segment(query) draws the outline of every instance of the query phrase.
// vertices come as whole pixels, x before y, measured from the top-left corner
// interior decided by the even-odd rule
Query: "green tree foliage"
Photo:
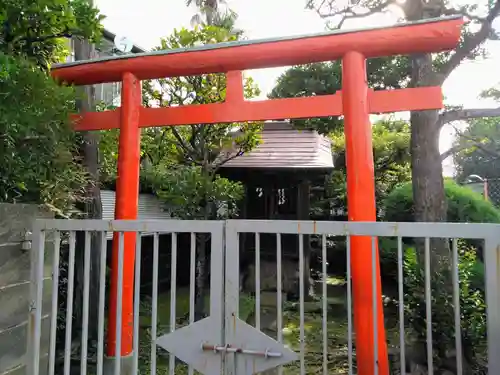
[[[85,0],[0,0],[0,41],[2,92],[2,129],[0,138],[2,153],[9,164],[3,163],[1,199],[5,201],[20,201],[45,203],[65,214],[72,209],[73,203],[80,199],[90,176],[82,170],[77,138],[70,128],[69,113],[74,112],[76,95],[73,89],[59,86],[44,72],[52,63],[60,61],[68,52],[68,37],[79,37],[97,40],[101,37],[101,21],[103,16]]]
[[[74,203],[78,200],[82,193],[81,189],[86,183],[86,175],[77,156],[76,136],[69,124],[69,116],[75,106],[75,96],[72,88],[60,86],[42,71],[24,59],[10,56],[0,53],[0,91],[1,95],[0,106],[0,173],[0,200],[4,202],[35,202],[44,203],[61,214],[70,212]]]
[[[452,150],[457,150],[453,157],[454,162],[456,169],[456,176],[458,180],[463,181],[470,175],[476,174],[484,178],[500,178],[500,117],[492,117],[490,118],[482,118],[470,120],[467,128],[456,137],[453,145]]]
[[[279,77],[275,86],[269,96],[271,98],[283,98],[326,95],[334,94],[341,89],[341,65],[340,61],[335,61],[331,62],[317,63],[295,66],[289,69]],[[368,60],[367,64],[368,78],[370,86],[376,90],[383,89],[399,88],[404,87],[407,83],[408,69],[408,61],[407,57],[387,57]],[[327,134],[335,130],[341,130],[343,127],[343,122],[338,118],[330,117],[328,118],[316,118],[293,121],[294,126],[298,128],[312,128],[323,134]]]
[[[241,35],[243,31],[235,29],[235,24],[238,14],[229,8],[225,0],[186,0],[186,4],[188,7],[194,5],[199,11],[192,17],[191,22],[194,25],[206,25],[217,26]]]
[[[51,63],[58,62],[67,54],[67,38],[74,37],[87,38],[97,42],[101,36],[102,27],[100,23],[104,17],[86,0],[0,0],[0,51],[10,55],[20,55],[28,58],[41,67],[48,68]]]
[[[375,170],[375,179],[376,197],[379,208],[381,203],[396,185],[410,180],[411,172],[409,151],[410,135],[409,123],[401,121],[379,121],[373,125],[372,129],[373,139],[373,146]],[[332,143],[332,149],[335,159],[335,169],[332,182],[330,184],[334,190],[329,194],[346,208],[346,191],[346,165],[345,138],[343,134],[336,132],[331,135]]]
[[[193,220],[210,218],[215,219],[223,219],[236,216],[238,212],[235,204],[243,197],[244,189],[241,183],[228,180],[217,175],[210,179],[205,178],[201,167],[193,166],[173,166],[167,169],[163,165],[147,171],[146,179],[160,199],[167,203],[169,211],[176,217]],[[208,210],[204,207],[208,206]]]
[[[189,191],[198,191],[206,209],[206,219],[214,210],[207,207],[214,201],[210,197],[224,198],[219,189],[223,186],[227,189],[226,198],[232,200],[232,189],[240,190],[240,187],[228,181],[222,183],[223,179],[217,178],[217,171],[228,161],[250,150],[258,144],[261,123],[208,124],[199,124],[177,127],[168,127],[142,132],[147,149],[143,148],[148,162],[152,165],[157,165],[155,175],[165,177],[161,170],[172,166],[157,162],[168,157],[176,164],[190,168],[196,168],[186,172],[177,172],[176,178],[185,177],[195,185],[191,189],[181,188],[176,191],[180,196]],[[204,104],[224,102],[226,93],[226,77],[222,74],[209,74],[201,76],[165,78],[144,83],[144,96],[146,104],[152,106],[172,106],[194,104]],[[171,49],[191,47],[196,45],[232,41],[238,37],[225,29],[213,26],[202,26],[191,30],[183,29],[174,31],[173,35],[163,40],[157,49]],[[258,96],[259,91],[251,78],[245,78],[244,83],[244,93],[247,98]],[[173,197],[173,186],[169,188],[169,193],[159,194],[164,197]],[[194,169],[198,171],[201,180],[193,179]],[[186,201],[172,198],[171,203]],[[191,215],[186,212],[180,216]],[[177,187],[184,186],[179,183]]]
[[[461,186],[452,180],[445,180],[445,191],[447,199],[447,215],[446,220],[449,222],[472,223],[500,223],[500,212],[491,202],[484,199],[484,197],[465,186]],[[415,221],[415,211],[412,192],[412,185],[410,181],[399,186],[392,191],[383,202],[385,212],[383,220],[393,222],[411,222]],[[382,271],[387,278],[394,278],[397,274],[397,258],[396,254],[397,250],[397,243],[395,239],[389,238],[384,238],[380,240]],[[482,241],[467,241],[467,243],[478,249],[478,255],[482,260]],[[403,241],[410,246],[415,243],[414,239],[407,238]],[[449,272],[445,270],[442,272]]]
[[[460,315],[462,347],[464,374],[486,374],[487,352],[486,345],[487,329],[485,291],[484,286],[484,273],[479,273],[483,276],[481,283],[477,283],[478,267],[480,263],[477,259],[476,250],[463,242],[458,242],[457,247],[459,262],[458,267]],[[441,372],[446,370],[457,374],[455,356],[450,356],[455,350],[455,326],[453,294],[449,292],[449,281],[452,277],[443,273],[431,274],[431,290],[436,291],[432,298],[432,328],[434,369]],[[404,273],[404,282],[405,290],[411,292],[406,294],[405,316],[408,322],[409,327],[415,335],[417,346],[414,350],[418,351],[420,357],[425,358],[426,349],[425,345],[427,326],[426,316],[425,285],[425,274],[417,261],[416,248],[410,247],[405,250]]]

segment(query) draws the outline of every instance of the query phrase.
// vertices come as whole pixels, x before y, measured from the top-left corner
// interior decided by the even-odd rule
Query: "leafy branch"
[[[341,15],[340,21],[332,28],[340,29],[347,20],[365,18],[377,13],[388,11],[389,6],[394,5],[400,6],[396,0],[389,0],[381,2],[370,7],[348,6],[342,9],[340,9],[335,5],[336,1],[332,1],[322,0],[317,6],[315,0],[309,0],[305,6],[310,9],[315,9],[318,14],[321,18],[333,18]]]
[[[487,147],[488,144],[494,144],[494,142],[483,137],[473,136],[468,134],[464,131],[460,131],[458,128],[454,126],[455,134],[457,137],[462,138],[463,141],[457,143],[446,151],[441,154],[441,160],[444,160],[451,156],[462,151],[473,148],[479,150],[485,154],[496,159],[500,157],[500,150],[493,150]]]
[[[441,127],[449,123],[457,121],[479,118],[492,117],[496,117],[500,116],[500,107],[495,108],[486,108],[464,109],[456,109],[443,112],[439,117],[438,122],[438,126]]]
[[[436,84],[441,84],[448,78],[452,71],[456,68],[475,50],[495,32],[492,27],[493,21],[497,18],[500,13],[500,0],[496,0],[485,18],[469,17],[479,23],[479,30],[474,33],[464,33],[463,37],[463,41],[457,48],[446,63],[442,65],[438,72],[438,79],[436,80]],[[459,13],[461,14],[465,11],[460,9]]]

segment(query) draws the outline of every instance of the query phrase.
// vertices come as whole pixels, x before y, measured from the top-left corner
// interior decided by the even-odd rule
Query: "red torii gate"
[[[344,115],[347,163],[348,217],[350,221],[376,222],[374,175],[370,114],[402,111],[439,109],[443,107],[441,87],[424,87],[382,91],[371,91],[367,85],[365,59],[392,55],[437,52],[453,49],[459,40],[464,21],[462,17],[451,17],[403,24],[392,27],[352,31],[338,31],[299,37],[217,44],[187,49],[162,51],[64,64],[55,66],[52,71],[53,78],[72,84],[83,85],[122,81],[121,108],[112,111],[83,113],[75,116],[75,129],[81,131],[120,128],[115,219],[137,219],[140,143],[140,127],[219,123],[335,116]],[[342,91],[332,95],[258,101],[244,101],[242,71],[333,60],[342,58]],[[371,375],[375,373],[375,352],[372,293],[371,247],[371,238],[358,236],[351,240],[354,313],[358,374]],[[140,80],[179,76],[199,75],[209,73],[227,73],[227,95],[224,103],[163,108],[143,108],[142,99]],[[124,254],[121,356],[129,356],[133,349],[133,290],[135,234],[125,233]],[[377,259],[377,347],[379,374],[388,375],[388,363],[381,294],[380,278]],[[115,236],[113,247],[109,321],[111,327],[116,326],[118,265],[118,242]],[[108,331],[108,357],[115,357],[115,330]]]

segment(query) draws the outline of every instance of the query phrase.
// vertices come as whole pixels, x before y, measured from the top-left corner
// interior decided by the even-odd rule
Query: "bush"
[[[447,222],[454,222],[485,223],[500,223],[500,212],[491,202],[487,201],[479,194],[466,187],[459,185],[451,180],[445,180],[445,192],[448,206],[447,213]],[[384,202],[384,220],[394,222],[415,222],[412,189],[412,183],[408,182],[394,189],[387,197]]]
[[[20,58],[11,57],[0,52],[0,161],[0,201],[12,203],[23,202],[44,204],[60,215],[68,216],[74,213],[75,205],[85,195],[83,190],[88,184],[88,174],[79,161],[77,137],[70,123],[70,113],[74,111],[76,96],[73,88],[58,85],[49,75],[27,61]]]
[[[463,355],[474,374],[484,374],[486,370],[484,367],[486,354],[486,336],[487,330],[485,297],[484,290],[484,278],[481,286],[476,285],[475,275],[477,271],[476,249],[470,248],[463,240],[458,246],[459,258],[459,288],[461,320],[461,331]],[[454,351],[455,347],[454,306],[450,271],[447,267],[441,272],[431,275],[432,333],[434,348],[434,365],[442,370],[454,371],[455,359],[450,357],[449,353]],[[421,349],[425,354],[426,328],[425,274],[418,262],[415,248],[407,248],[404,262],[405,312],[411,330],[416,341],[422,345]]]
[[[447,222],[491,223],[500,223],[500,211],[491,202],[487,201],[479,194],[466,187],[457,184],[451,180],[445,180],[445,191],[448,206],[447,217]],[[384,220],[394,222],[414,222],[414,211],[412,191],[412,184],[409,182],[398,187],[392,191],[384,201]],[[396,277],[397,267],[397,240],[394,238],[380,238],[380,258],[383,278],[392,280]],[[467,242],[471,246],[475,247],[478,252],[478,257],[476,271],[477,279],[481,278],[482,260],[482,241],[472,240]],[[414,244],[413,239],[405,238],[404,243],[405,248]]]
[[[478,257],[481,253],[482,244],[477,241],[459,241],[459,258],[460,301],[463,355],[474,374],[483,374],[485,370],[481,364],[484,360],[486,340],[486,311],[484,291],[484,265]],[[455,358],[449,358],[449,354],[454,350],[454,306],[450,271],[444,262],[439,271],[431,276],[432,306],[432,330],[434,347],[435,367],[455,373],[452,364]],[[405,238],[403,248],[405,255],[404,266],[405,313],[411,329],[411,335],[421,347],[417,348],[425,355],[426,329],[425,275],[424,271],[417,261],[415,239]],[[500,223],[500,212],[479,194],[448,179],[445,183],[445,191],[448,207],[447,222]],[[400,186],[392,191],[385,200],[385,220],[399,222],[414,222],[414,210],[411,182]],[[393,281],[397,279],[397,238],[382,238],[379,243],[380,247],[382,276]]]

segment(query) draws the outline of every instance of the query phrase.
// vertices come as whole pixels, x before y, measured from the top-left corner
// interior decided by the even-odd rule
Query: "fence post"
[[[224,274],[225,302],[224,331],[224,344],[230,344],[236,334],[234,322],[239,315],[239,293],[240,287],[239,283],[240,259],[239,234],[231,221],[226,221],[224,234],[225,248],[225,270]],[[236,375],[236,359],[234,355],[232,356],[225,356],[223,365],[225,370],[225,375]]]
[[[35,226],[32,232],[32,247],[30,257],[30,299],[27,344],[27,373],[31,375],[38,375],[40,368],[40,349],[41,327],[43,296],[43,279],[44,255],[45,233]]]
[[[488,374],[500,374],[500,286],[500,235],[496,235],[485,239],[484,259],[485,271],[486,298],[488,351]]]

